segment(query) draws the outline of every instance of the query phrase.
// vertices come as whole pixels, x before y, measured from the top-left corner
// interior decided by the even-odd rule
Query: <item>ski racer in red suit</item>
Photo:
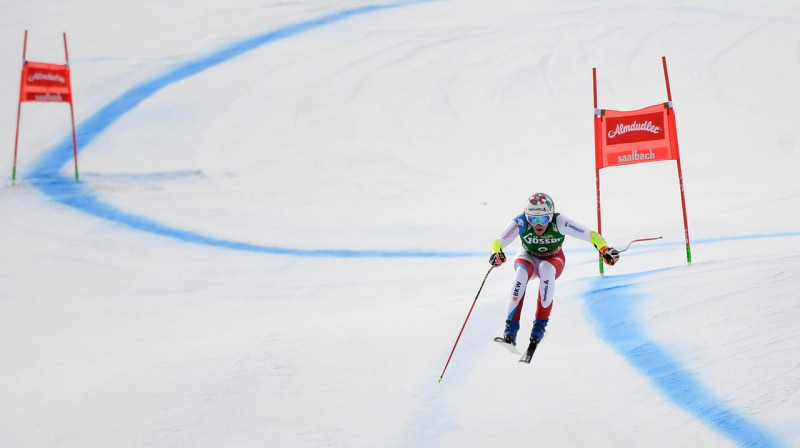
[[[619,253],[615,248],[609,247],[601,235],[576,222],[562,214],[555,212],[554,203],[551,197],[544,193],[535,193],[526,200],[523,213],[515,217],[492,244],[490,262],[495,267],[502,265],[506,258],[502,249],[519,237],[522,244],[514,260],[515,274],[506,313],[504,335],[494,339],[516,346],[516,338],[528,282],[537,276],[540,280],[535,318],[530,341],[534,349],[544,335],[552,308],[556,280],[561,274],[565,265],[565,257],[561,247],[566,236],[572,236],[592,243],[602,256],[606,264],[613,265],[619,260]]]

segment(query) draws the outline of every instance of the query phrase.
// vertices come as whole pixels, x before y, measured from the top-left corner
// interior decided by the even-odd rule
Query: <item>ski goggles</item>
[[[534,216],[526,215],[526,218],[528,222],[532,225],[541,224],[541,225],[545,225],[549,223],[550,221],[550,215]]]

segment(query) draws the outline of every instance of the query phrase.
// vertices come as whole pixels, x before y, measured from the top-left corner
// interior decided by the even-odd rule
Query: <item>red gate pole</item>
[[[76,130],[74,114],[73,99],[71,81],[71,76],[70,78],[70,98],[69,102],[72,127],[73,152],[74,156],[74,164],[75,178],[77,182],[79,179],[78,165],[77,152],[77,145]],[[67,68],[69,71],[69,59],[67,45],[66,33],[64,31],[63,36],[65,55],[65,59]]]
[[[19,128],[21,112],[21,108],[22,98],[18,98],[18,106],[16,128],[15,136],[14,155],[12,173],[12,185],[14,184],[16,176],[16,169],[17,157],[19,134]],[[23,53],[22,62],[24,67],[26,61],[26,56],[27,40],[28,32],[29,31],[25,30],[23,48]],[[24,71],[23,71],[20,78],[20,92],[22,92],[22,87],[24,80]]]
[[[601,212],[600,177],[600,170],[601,162],[598,158],[602,156],[599,153],[598,139],[600,135],[601,131],[600,117],[601,113],[598,109],[597,92],[597,85],[596,68],[593,67],[592,71],[593,79],[594,114],[595,146],[596,185],[597,207],[597,232],[602,235]],[[604,269],[602,256],[598,256],[599,268],[599,272],[601,276],[604,274]]]
[[[685,197],[680,157],[677,139],[677,131],[675,127],[675,123],[674,114],[672,106],[672,100],[666,60],[665,56],[662,56],[662,60],[668,99],[669,102],[668,113],[672,127],[672,131],[671,133],[676,153],[677,171],[679,183],[683,216],[686,250],[687,263],[691,265],[691,251]]]

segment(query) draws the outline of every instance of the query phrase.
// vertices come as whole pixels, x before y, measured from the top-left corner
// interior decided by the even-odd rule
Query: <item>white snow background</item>
[[[795,1],[509,1],[447,0],[405,3],[356,1],[3,1],[0,24],[0,130],[6,150],[0,169],[7,176],[0,191],[0,446],[9,447],[450,447],[456,446],[651,447],[800,446],[800,180],[800,5]],[[666,101],[661,56],[667,59],[679,134],[693,261],[687,266],[675,162],[660,162],[602,170],[603,235],[620,249],[633,238],[665,235],[660,242],[635,244],[600,278],[595,252],[587,242],[566,242],[567,268],[557,284],[549,332],[530,365],[517,362],[519,354],[491,341],[501,331],[513,268],[509,263],[491,272],[476,302],[491,242],[535,190],[551,193],[560,212],[596,228],[591,69],[597,67],[600,108],[635,109]],[[73,181],[68,105],[23,103],[17,183],[11,177],[23,32],[29,30],[27,60],[61,63],[64,59],[61,32],[67,33],[78,127],[80,182]],[[442,382],[437,381],[472,303],[474,308]],[[530,331],[535,305],[526,305],[520,339]]]

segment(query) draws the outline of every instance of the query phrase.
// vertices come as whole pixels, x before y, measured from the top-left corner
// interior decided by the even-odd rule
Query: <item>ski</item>
[[[538,345],[541,340],[540,339],[532,338],[530,343],[525,353],[519,361],[519,362],[530,363],[533,355]]]

